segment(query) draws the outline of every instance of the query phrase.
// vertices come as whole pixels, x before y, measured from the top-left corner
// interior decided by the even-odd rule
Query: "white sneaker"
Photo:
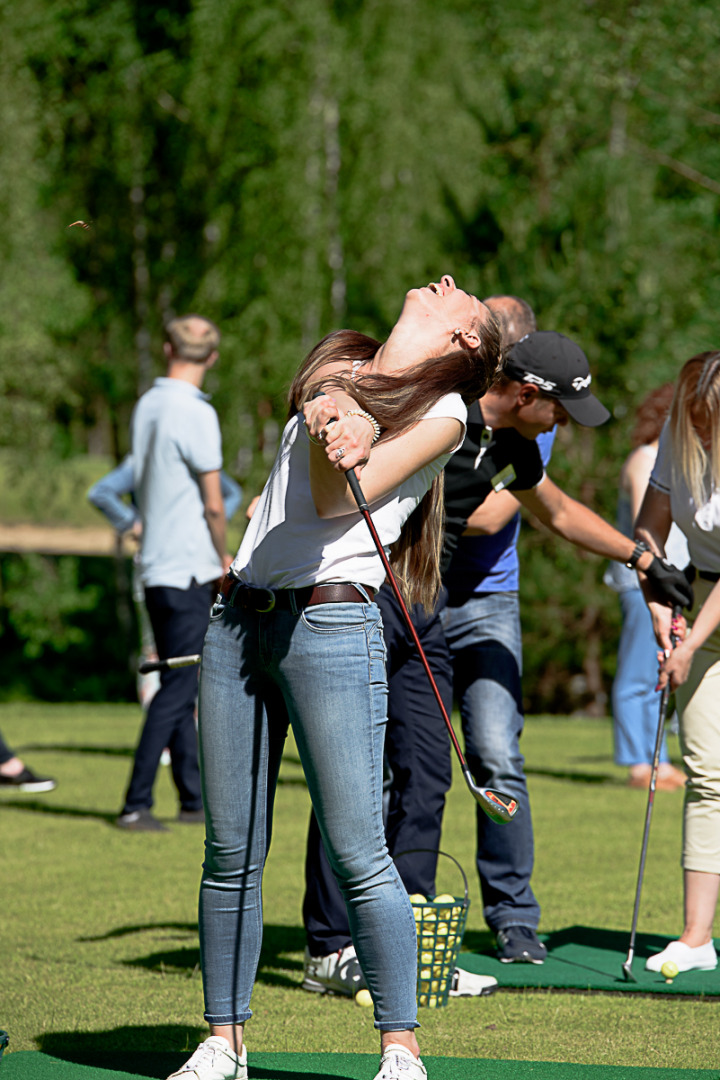
[[[368,988],[354,948],[350,945],[325,957],[312,957],[306,947],[304,958],[304,976],[302,988],[310,992],[337,994],[354,997],[358,990]]]
[[[663,951],[648,958],[645,965],[647,971],[660,972],[663,964],[668,961],[674,962],[677,966],[679,972],[694,970],[714,970],[717,966],[718,961],[716,952],[712,941],[701,946],[693,948],[678,940],[670,943]]]
[[[406,1048],[399,1044],[389,1044],[382,1057],[380,1069],[374,1080],[427,1080],[427,1073],[421,1059],[417,1058]]]
[[[498,983],[495,977],[471,973],[457,967],[453,974],[449,996],[456,997],[464,997],[485,996],[494,992],[497,988]]]
[[[228,1040],[220,1036],[211,1036],[200,1044],[186,1063],[178,1070],[170,1075],[167,1080],[228,1080],[248,1080],[246,1045],[243,1045],[239,1058],[233,1050]]]

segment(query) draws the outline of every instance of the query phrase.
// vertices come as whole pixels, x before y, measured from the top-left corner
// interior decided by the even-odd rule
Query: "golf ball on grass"
[[[355,996],[355,1004],[361,1007],[372,1007],[373,1001],[370,993],[368,989],[363,988],[358,991]]]
[[[665,961],[661,967],[661,973],[665,978],[668,983],[671,983],[674,978],[679,974],[679,967],[672,961]]]

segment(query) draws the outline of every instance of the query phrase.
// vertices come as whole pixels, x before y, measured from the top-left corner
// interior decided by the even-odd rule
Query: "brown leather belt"
[[[299,612],[307,607],[321,604],[346,602],[367,603],[367,599],[358,588],[349,583],[332,583],[296,589],[281,589],[275,590],[251,586],[230,575],[226,575],[220,586],[220,594],[230,607],[240,607],[260,613],[265,613],[275,609]],[[375,590],[365,586],[370,600],[374,598]]]

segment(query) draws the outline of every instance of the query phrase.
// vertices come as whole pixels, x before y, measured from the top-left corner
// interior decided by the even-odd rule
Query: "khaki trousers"
[[[688,680],[675,694],[680,724],[680,741],[685,770],[688,776],[685,796],[682,865],[685,870],[720,874],[720,629],[718,627],[695,655]],[[694,620],[714,585],[697,577],[694,584],[695,602],[688,619],[689,624]]]

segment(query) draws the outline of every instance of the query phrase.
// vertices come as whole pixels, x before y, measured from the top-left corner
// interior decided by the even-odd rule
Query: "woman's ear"
[[[477,349],[480,344],[480,336],[474,329],[465,329],[458,327],[453,332],[453,340],[460,344],[464,348],[469,351]]]

